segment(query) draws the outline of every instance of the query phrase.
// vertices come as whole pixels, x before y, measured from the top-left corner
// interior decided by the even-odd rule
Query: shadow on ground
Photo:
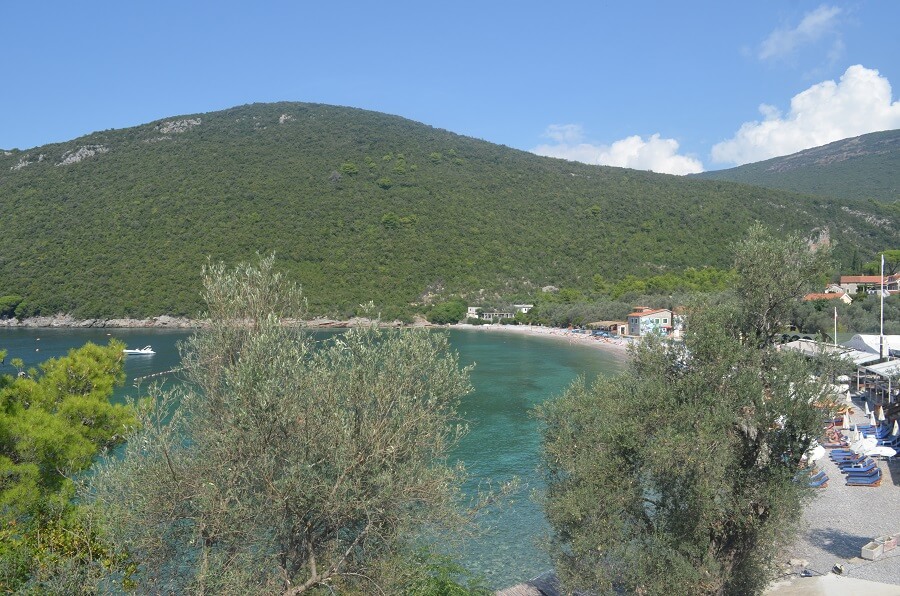
[[[821,529],[810,531],[807,535],[807,539],[810,543],[831,554],[843,559],[850,559],[859,556],[861,545],[868,543],[872,538],[869,536],[862,536],[833,529]]]
[[[895,456],[887,460],[888,474],[892,481],[895,486],[900,486],[900,460],[900,456]]]

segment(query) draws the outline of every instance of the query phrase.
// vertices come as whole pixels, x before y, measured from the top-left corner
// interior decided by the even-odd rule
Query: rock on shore
[[[143,319],[126,318],[112,319],[97,318],[93,319],[78,319],[66,314],[59,314],[52,316],[42,316],[23,319],[0,319],[0,328],[154,328],[187,329],[203,327],[207,321],[164,315]],[[310,328],[345,328],[370,325],[374,323],[372,319],[357,317],[347,320],[338,320],[319,317],[300,323]],[[379,322],[380,327],[427,327],[431,326],[424,318],[417,316],[412,324],[406,325],[399,321]]]
[[[200,327],[201,323],[197,321],[183,317],[174,317],[165,315],[144,319],[123,318],[119,319],[78,319],[66,314],[59,314],[52,316],[45,316],[22,319],[10,319],[0,320],[0,327],[45,328],[162,328],[183,329]]]

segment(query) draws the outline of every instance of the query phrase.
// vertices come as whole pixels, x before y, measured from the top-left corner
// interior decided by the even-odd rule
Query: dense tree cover
[[[812,254],[800,238],[774,239],[756,228],[737,248],[737,282],[733,294],[699,301],[689,310],[685,343],[671,344],[651,335],[635,348],[629,372],[613,379],[599,379],[590,389],[581,381],[540,410],[546,423],[544,446],[548,486],[544,506],[553,531],[550,552],[567,591],[578,589],[591,593],[692,594],[759,594],[769,581],[772,557],[796,525],[808,488],[795,480],[801,458],[819,432],[827,412],[815,407],[829,378],[829,363],[812,363],[795,354],[778,352],[767,342],[774,328],[785,322],[791,307],[816,280],[815,271],[823,265],[822,254]],[[797,261],[809,263],[805,284],[797,284]],[[767,271],[753,265],[761,254],[769,256]]]
[[[23,300],[22,296],[12,295],[8,295],[6,296],[0,296],[0,318],[11,318],[15,316],[16,309]]]
[[[0,485],[0,586],[11,591],[19,588],[36,593],[77,593],[88,577],[97,577],[105,567],[121,569],[125,563],[123,556],[112,556],[81,509],[70,502],[75,493],[72,476],[86,469],[100,451],[119,442],[137,420],[129,406],[109,403],[114,387],[123,383],[123,343],[112,340],[105,348],[88,343],[64,357],[46,361],[37,369],[23,371],[21,361],[11,362],[20,374],[0,377]]]
[[[379,331],[376,327],[354,329],[318,345],[301,330],[281,323],[302,314],[300,290],[274,270],[271,256],[252,266],[208,266],[203,277],[210,324],[186,343],[182,357],[187,382],[175,392],[159,395],[157,405],[145,411],[140,430],[130,437],[122,459],[106,461],[92,479],[92,501],[104,509],[109,541],[131,552],[141,566],[133,578],[149,593],[412,593],[469,593],[455,582],[453,569],[419,549],[435,532],[445,539],[465,521],[457,508],[462,470],[447,463],[447,452],[465,430],[455,414],[459,398],[469,391],[468,370],[460,370],[445,335],[423,331]]]
[[[465,317],[467,306],[465,302],[458,300],[451,300],[432,306],[427,313],[427,317],[428,321],[434,324],[451,324],[459,322]]]
[[[876,259],[865,264],[864,267],[865,272],[872,275],[878,275],[882,272],[882,255],[884,263],[884,272],[885,276],[892,275],[900,271],[900,249],[884,250],[878,254]]]
[[[201,307],[195,264],[208,257],[233,264],[274,250],[281,270],[308,288],[312,313],[346,316],[373,300],[378,311],[406,314],[426,295],[469,298],[481,289],[502,296],[532,292],[548,284],[591,292],[595,273],[613,285],[631,275],[641,278],[679,274],[689,268],[728,267],[725,247],[757,219],[789,232],[830,229],[839,257],[848,263],[853,247],[868,255],[896,243],[896,228],[877,223],[897,216],[886,206],[853,202],[848,209],[834,201],[733,184],[581,164],[542,157],[457,135],[399,118],[360,110],[312,104],[284,103],[246,106],[198,116],[202,123],[179,133],[157,122],[124,130],[100,132],[65,143],[0,155],[0,295],[22,295],[19,314],[69,312],[80,317],[105,316],[195,315]],[[63,152],[97,144],[109,149],[76,163],[61,166]]]
[[[727,180],[771,188],[852,200],[865,199],[894,202],[900,198],[900,129],[867,134],[799,152],[795,154],[740,166],[728,169],[705,172],[696,176],[704,179]]]

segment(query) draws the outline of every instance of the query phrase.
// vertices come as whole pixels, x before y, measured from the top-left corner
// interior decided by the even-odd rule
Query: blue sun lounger
[[[816,479],[812,479],[808,482],[808,486],[812,488],[824,488],[827,484],[829,480],[828,476],[823,473],[821,477]]]
[[[853,465],[838,466],[842,473],[855,472],[859,472],[869,470],[875,467],[875,462],[871,460],[866,460]]]
[[[880,470],[878,470],[876,474],[870,477],[849,476],[846,480],[846,485],[851,486],[862,486],[875,487],[880,485],[882,478]]]

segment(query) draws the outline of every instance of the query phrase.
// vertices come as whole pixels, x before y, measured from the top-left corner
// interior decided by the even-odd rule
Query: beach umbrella
[[[856,425],[854,425],[849,437],[851,443],[853,443],[857,442],[862,438],[861,434]]]
[[[873,427],[877,426],[877,424],[874,412],[870,412],[869,415],[869,425]]]
[[[884,413],[884,409],[883,406],[879,406],[878,411],[878,419],[881,423],[882,422],[886,420]]]
[[[893,424],[893,426],[891,434],[892,436],[896,436],[900,435],[900,427],[898,427],[898,422],[896,419]]]
[[[867,416],[869,416],[870,412],[868,401],[865,401],[864,404],[864,414]]]
[[[808,462],[813,462],[818,460],[825,456],[826,450],[823,446],[817,445],[805,453],[806,454]]]
[[[878,446],[877,441],[874,437],[869,438],[864,438],[851,444],[850,449],[853,452],[857,454],[868,454],[873,449]]]
[[[842,423],[842,429],[847,430],[851,429],[850,428],[849,418],[846,412],[843,416]]]
[[[897,454],[896,450],[890,447],[884,446],[876,446],[871,450],[867,452],[867,455],[872,456],[882,456],[888,458],[893,457]]]

